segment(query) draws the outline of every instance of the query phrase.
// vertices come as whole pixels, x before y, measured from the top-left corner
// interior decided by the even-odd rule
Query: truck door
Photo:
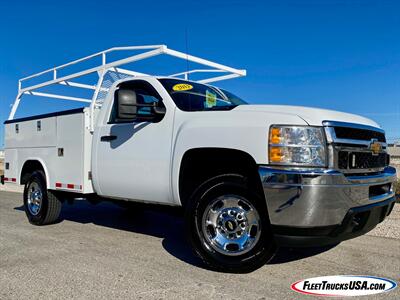
[[[163,203],[172,202],[170,198],[170,173],[171,151],[174,109],[166,109],[161,96],[151,84],[144,80],[134,80],[124,83],[116,89],[124,89],[125,93],[135,96],[137,104],[129,113],[133,113],[131,120],[119,119],[118,109],[123,110],[118,104],[118,97],[122,98],[116,91],[110,108],[103,123],[96,127],[94,134],[94,142],[92,163],[93,169],[93,181],[96,192],[103,196]],[[157,106],[157,114],[151,105]]]

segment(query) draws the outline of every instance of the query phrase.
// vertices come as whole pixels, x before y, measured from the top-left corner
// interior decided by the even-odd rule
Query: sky
[[[331,109],[358,114],[374,119],[385,129],[389,141],[400,140],[400,1],[341,0],[263,1],[180,1],[74,1],[10,1],[0,0],[0,148],[4,147],[4,123],[17,93],[18,79],[90,54],[116,46],[166,44],[170,48],[202,57],[233,67],[248,70],[246,77],[221,82],[215,85],[231,91],[251,103],[300,105]],[[80,103],[28,97],[23,98],[21,108],[15,117],[20,117],[78,107]],[[154,70],[160,73],[163,66],[155,64]]]

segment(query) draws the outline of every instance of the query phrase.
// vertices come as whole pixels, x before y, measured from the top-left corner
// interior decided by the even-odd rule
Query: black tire
[[[59,217],[62,207],[62,203],[58,197],[51,191],[47,190],[46,182],[44,174],[42,171],[34,171],[31,175],[25,185],[23,198],[24,202],[25,212],[27,216],[30,223],[36,225],[45,225],[53,223],[57,221]],[[30,191],[33,189],[40,191],[41,195],[40,207],[35,210],[29,203]]]
[[[262,266],[272,259],[276,252],[276,246],[271,232],[265,200],[247,187],[243,176],[236,174],[226,174],[211,178],[202,184],[193,194],[185,208],[186,233],[189,241],[194,251],[203,261],[208,267],[214,270],[225,272],[242,273],[247,273],[255,270]],[[254,241],[252,248],[245,253],[233,256],[228,254],[222,253],[215,248],[202,230],[203,216],[207,208],[221,198],[221,196],[236,197],[246,200],[258,213],[260,225],[258,240]]]

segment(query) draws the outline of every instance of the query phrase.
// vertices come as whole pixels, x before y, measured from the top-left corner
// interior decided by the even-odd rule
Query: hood
[[[296,115],[301,118],[310,125],[315,126],[321,126],[323,121],[333,121],[353,123],[372,126],[380,128],[380,126],[375,122],[367,118],[358,115],[336,111],[331,110],[307,107],[300,106],[280,105],[241,105],[233,109],[239,111],[246,111],[263,112],[274,113],[289,114]],[[284,120],[281,121],[284,123]]]

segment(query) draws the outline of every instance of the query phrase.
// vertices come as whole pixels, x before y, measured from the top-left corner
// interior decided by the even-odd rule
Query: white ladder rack
[[[163,54],[199,64],[211,68],[209,69],[195,69],[173,74],[166,76],[188,79],[189,74],[197,73],[208,74],[213,74],[206,78],[196,81],[202,83],[208,83],[244,76],[246,75],[246,70],[237,69],[194,56],[181,52],[170,49],[165,45],[147,45],[143,46],[114,47],[49,69],[26,77],[19,80],[18,85],[18,92],[10,113],[8,120],[13,120],[23,95],[29,95],[90,103],[91,119],[91,123],[90,127],[93,131],[93,111],[98,103],[98,99],[99,93],[105,92],[109,89],[103,86],[105,76],[108,72],[112,72],[126,76],[124,77],[139,76],[158,76],[138,72],[120,67],[127,64]],[[93,90],[93,94],[91,99],[41,92],[36,90],[52,85],[61,85],[85,89]],[[101,64],[91,68],[67,75],[59,76],[58,71],[70,66],[85,62],[97,57],[101,57]],[[121,59],[108,62],[107,53],[122,51],[132,51],[134,50],[144,50],[139,54],[131,55]],[[72,80],[92,73],[97,73],[98,77],[97,84],[93,85],[70,81]],[[30,86],[26,81],[36,78],[51,74],[53,79],[43,81]],[[215,73],[223,73],[216,77]]]

